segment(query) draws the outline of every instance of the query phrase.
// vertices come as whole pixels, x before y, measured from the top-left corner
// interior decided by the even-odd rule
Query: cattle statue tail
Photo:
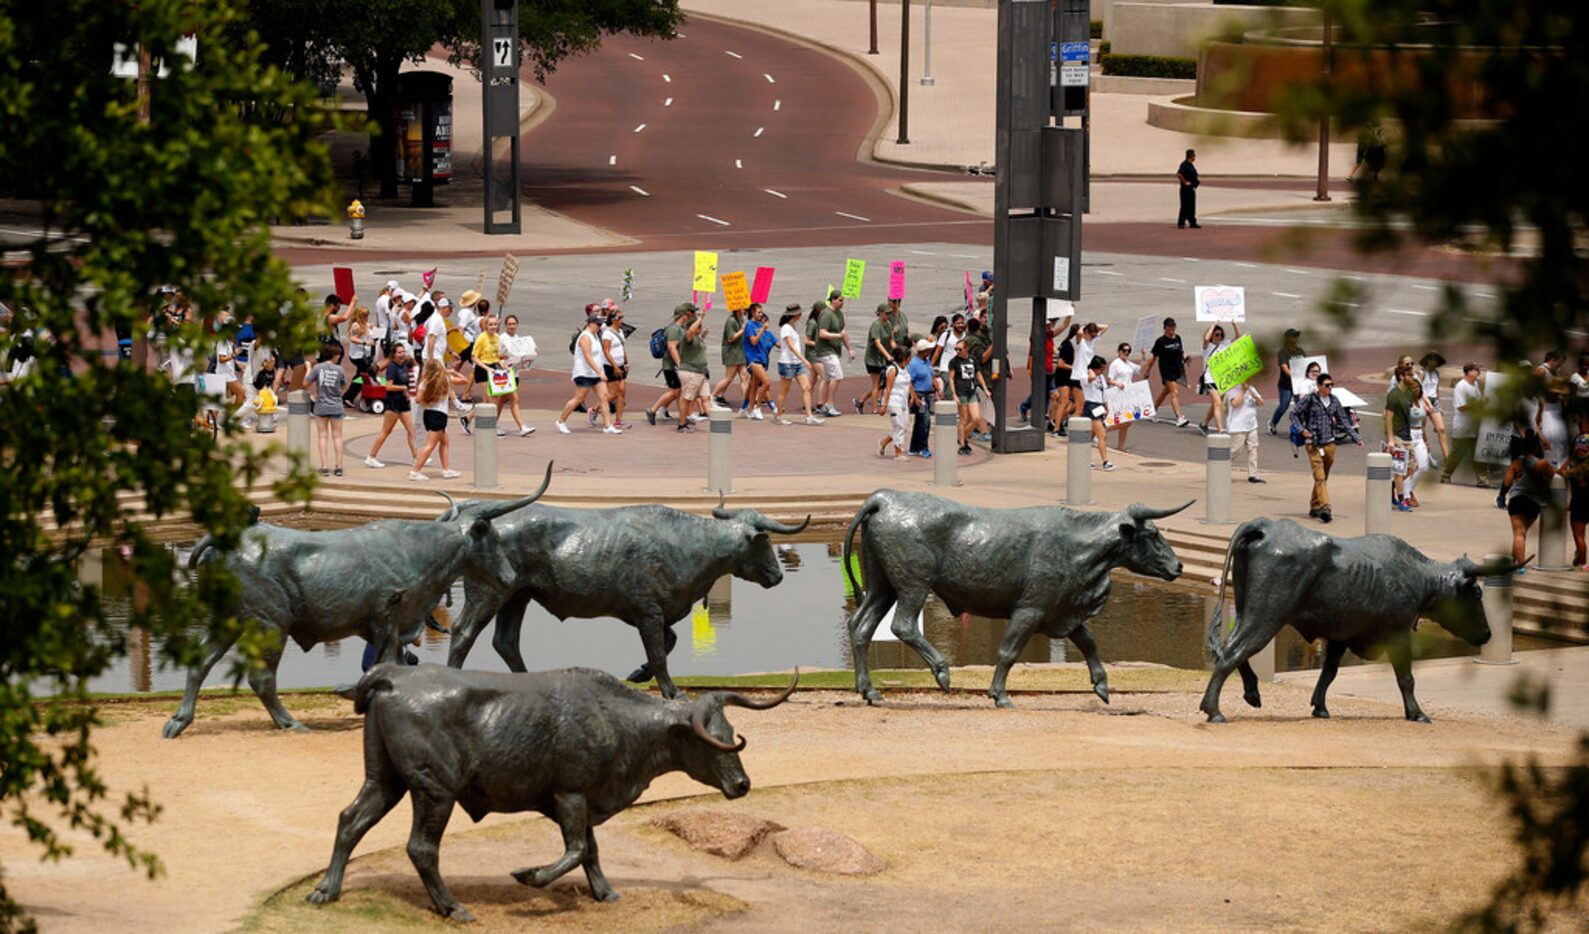
[[[1231,585],[1233,569],[1245,578],[1247,559],[1246,550],[1249,546],[1262,540],[1264,536],[1262,529],[1248,522],[1238,529],[1229,542],[1220,580],[1220,585],[1216,604],[1207,634],[1206,645],[1216,663],[1222,663],[1225,659],[1226,640],[1223,631],[1226,591]],[[1243,610],[1242,590],[1235,588],[1236,608],[1235,623],[1239,623]]]
[[[853,591],[857,604],[861,602],[865,592],[862,581],[856,578],[852,563],[852,557],[856,532],[882,507],[882,501],[874,494],[866,500],[853,518],[848,528],[842,550],[842,560],[844,571]]]
[[[375,695],[393,691],[393,686],[390,669],[385,663],[373,667],[361,677],[355,688],[354,698],[355,712],[362,715],[367,713]]]

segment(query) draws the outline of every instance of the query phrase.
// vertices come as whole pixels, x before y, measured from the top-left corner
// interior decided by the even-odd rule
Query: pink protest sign
[[[902,300],[905,296],[905,263],[901,261],[892,261],[889,265],[889,279],[888,300]]]
[[[751,292],[751,301],[757,303],[765,303],[769,300],[775,267],[757,267],[754,276]]]
[[[965,274],[965,296],[967,308],[967,313],[972,315],[976,314],[975,294],[973,290],[971,276],[969,270]]]

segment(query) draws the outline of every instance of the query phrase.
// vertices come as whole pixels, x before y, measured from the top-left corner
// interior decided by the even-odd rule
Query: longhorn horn
[[[709,708],[705,706],[697,706],[691,717],[691,722],[694,733],[703,741],[714,748],[727,752],[732,752],[736,753],[743,750],[747,744],[747,740],[739,734],[737,744],[730,744],[719,740],[710,734],[706,726],[705,719]]]
[[[782,534],[796,534],[807,528],[812,520],[809,513],[806,518],[798,525],[792,526],[784,524],[763,516],[757,516],[755,525],[759,531],[774,532]]]
[[[524,498],[497,504],[481,510],[478,514],[480,518],[492,520],[530,504],[539,499],[549,486],[555,462],[549,461],[542,484],[535,492]]]
[[[720,499],[719,503],[712,511],[712,517],[719,519],[730,519],[734,518],[734,514],[726,509],[724,492],[720,489],[719,494]]]
[[[1149,507],[1139,503],[1132,504],[1126,511],[1129,518],[1138,523],[1166,518],[1182,512],[1194,504],[1197,500],[1193,499],[1178,507],[1167,509],[1158,509]]]
[[[736,692],[726,692],[716,695],[724,706],[736,706],[756,710],[765,710],[778,706],[784,702],[792,695],[799,681],[799,670],[797,666],[794,670],[792,682],[778,696],[766,701],[756,701]]]
[[[1517,570],[1528,565],[1534,559],[1532,555],[1519,562],[1509,556],[1503,556],[1499,560],[1477,565],[1477,575],[1487,577],[1501,576],[1514,574]]]
[[[456,517],[457,513],[457,504],[454,498],[446,492],[437,488],[434,492],[446,499],[450,506],[440,515],[436,521],[441,522],[450,521]]]

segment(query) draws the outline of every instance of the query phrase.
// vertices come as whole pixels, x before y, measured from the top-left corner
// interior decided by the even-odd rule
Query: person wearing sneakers
[[[1315,391],[1304,396],[1293,405],[1290,425],[1299,430],[1304,441],[1314,480],[1309,515],[1325,523],[1333,521],[1327,486],[1328,477],[1334,462],[1337,436],[1343,435],[1362,447],[1361,437],[1338,399],[1333,396],[1333,380],[1329,373],[1319,372]]]
[[[977,398],[978,389],[988,394],[988,388],[976,363],[972,358],[968,344],[962,340],[956,344],[955,355],[951,362],[949,379],[954,391],[958,410],[958,454],[969,455],[973,452],[969,442],[973,430],[980,421],[980,411]]]
[[[666,354],[673,362],[680,384],[677,432],[693,431],[692,423],[706,418],[706,409],[711,404],[705,332],[705,316],[694,303],[683,303],[675,307],[674,323],[665,330]]]
[[[1232,387],[1224,396],[1228,406],[1227,431],[1231,438],[1230,459],[1234,464],[1245,449],[1247,461],[1248,482],[1254,484],[1267,483],[1259,474],[1258,457],[1259,431],[1258,409],[1263,405],[1263,400],[1256,387],[1243,383]]]
[[[906,445],[906,435],[909,412],[913,405],[911,381],[906,369],[911,357],[910,352],[902,347],[896,347],[893,351],[892,363],[885,369],[884,378],[883,398],[890,422],[890,431],[881,442],[878,456],[886,456],[890,444],[894,447],[894,460],[907,460]]]
[[[761,405],[769,399],[771,384],[767,371],[770,351],[777,345],[777,338],[761,303],[752,302],[747,310],[748,320],[741,340],[746,360],[747,381],[746,398],[741,402],[740,415],[748,419],[763,420]]]
[[[630,427],[623,422],[627,391],[627,377],[629,370],[625,348],[624,311],[615,307],[606,312],[606,323],[600,331],[601,348],[607,362],[605,372],[614,426],[623,429]]]
[[[1111,384],[1106,373],[1108,363],[1100,356],[1093,355],[1087,365],[1086,375],[1083,381],[1083,415],[1090,420],[1091,432],[1101,458],[1100,470],[1111,471],[1115,469],[1113,464],[1108,460],[1107,447],[1105,390]]]
[[[720,357],[724,367],[724,375],[712,390],[713,401],[723,408],[732,408],[725,395],[729,388],[737,383],[741,387],[742,403],[748,394],[746,375],[746,362],[743,339],[748,321],[748,310],[730,310],[721,333]]]
[[[319,351],[317,363],[309,373],[309,384],[314,388],[313,413],[316,422],[320,460],[320,475],[328,475],[328,444],[334,456],[335,476],[343,476],[343,421],[345,414],[343,394],[349,382],[341,362],[341,344],[327,341]]]
[[[538,349],[532,336],[518,334],[518,317],[508,314],[503,323],[503,332],[497,338],[504,366],[520,374],[529,370],[538,354]],[[519,429],[519,437],[526,437],[536,431],[535,427],[524,424],[520,409],[519,394],[517,389],[513,392],[496,397],[499,424],[501,424],[501,413],[506,409]],[[522,384],[522,375],[518,375],[515,382]]]
[[[845,298],[835,291],[830,297],[828,305],[818,313],[816,334],[817,344],[811,359],[822,371],[823,378],[818,408],[825,416],[838,417],[842,414],[833,403],[838,386],[844,375],[841,359],[841,352],[846,352],[852,362],[856,356],[848,337],[844,312]]]
[[[410,450],[412,462],[417,463],[419,455],[414,443],[414,433],[408,389],[410,382],[411,363],[406,342],[398,341],[393,344],[390,358],[385,369],[386,392],[382,426],[368,456],[364,457],[364,464],[373,469],[384,468],[384,464],[377,459],[378,452],[399,422],[404,428],[403,436]]]
[[[788,425],[792,423],[787,417],[787,399],[792,383],[798,382],[803,397],[806,425],[818,425],[823,423],[823,419],[817,417],[813,408],[811,373],[812,367],[804,351],[804,338],[799,326],[802,309],[798,303],[790,303],[779,320],[778,369],[781,382],[779,397],[776,404],[779,425]]]
[[[424,446],[408,476],[411,481],[424,481],[429,479],[423,470],[431,454],[438,451],[444,480],[461,476],[460,472],[450,468],[448,439],[446,432],[454,385],[467,385],[467,378],[442,366],[432,365],[425,367],[421,376],[418,398],[422,411],[422,422],[427,434]]]
[[[587,316],[584,330],[576,337],[573,361],[572,378],[576,388],[572,397],[566,404],[554,424],[561,434],[570,434],[566,420],[580,405],[584,404],[591,391],[595,390],[599,403],[598,411],[606,434],[621,434],[623,430],[613,425],[608,403],[609,395],[605,370],[608,363],[603,351],[599,333],[604,321],[602,314],[594,313]]]
[[[931,359],[937,346],[934,341],[923,338],[915,343],[915,357],[909,362],[907,370],[911,383],[914,417],[909,454],[927,458],[933,457],[929,444],[931,414],[942,383]]]
[[[858,414],[865,414],[866,404],[876,401],[878,410],[886,410],[887,396],[883,385],[885,372],[891,364],[895,346],[893,326],[889,319],[890,307],[888,303],[880,303],[876,308],[876,318],[868,330],[863,361],[868,377],[868,388],[865,395],[851,401]]]

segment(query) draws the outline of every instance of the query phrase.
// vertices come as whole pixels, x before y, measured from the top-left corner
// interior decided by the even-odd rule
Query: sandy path
[[[1017,710],[1001,711],[970,695],[908,695],[869,710],[845,692],[804,692],[776,711],[735,711],[735,724],[751,741],[743,759],[757,789],[810,782],[1008,770],[1127,773],[1139,769],[1188,769],[1188,784],[1165,780],[1161,797],[1177,808],[1162,814],[1176,834],[1180,814],[1207,814],[1211,801],[1240,798],[1263,813],[1263,793],[1245,787],[1240,770],[1301,768],[1454,770],[1538,753],[1548,762],[1565,759],[1573,733],[1521,718],[1460,717],[1433,707],[1431,728],[1404,722],[1397,707],[1345,698],[1332,699],[1333,721],[1309,719],[1306,686],[1267,685],[1263,711],[1248,710],[1230,690],[1224,703],[1233,722],[1218,728],[1202,724],[1193,693],[1122,694],[1107,708],[1087,694],[1024,696]],[[155,826],[133,829],[131,837],[163,857],[169,874],[153,883],[84,845],[78,857],[58,865],[40,864],[12,827],[0,832],[0,852],[9,885],[50,931],[220,930],[234,926],[261,897],[325,865],[338,811],[350,801],[362,778],[359,719],[341,700],[298,698],[291,705],[315,732],[305,735],[276,732],[253,703],[201,705],[198,720],[178,742],[161,741],[158,734],[171,703],[125,705],[96,738],[111,789],[148,786],[165,811]],[[1247,843],[1240,821],[1232,821],[1210,845],[1222,851],[1256,845],[1284,847],[1288,798],[1281,795],[1266,834]],[[360,854],[403,844],[409,827],[406,802],[369,834]],[[675,774],[653,784],[648,800],[699,793],[702,788]],[[1003,812],[991,796],[965,816],[974,822]],[[1459,827],[1465,818],[1457,812],[1431,811],[1424,816]],[[449,839],[471,828],[460,813],[449,827]],[[526,821],[526,817],[488,818],[487,827]],[[1469,793],[1463,803],[1482,808],[1487,800]],[[758,808],[755,793],[732,807]],[[1086,817],[1080,803],[1070,818]],[[1107,782],[1094,798],[1107,799]]]

